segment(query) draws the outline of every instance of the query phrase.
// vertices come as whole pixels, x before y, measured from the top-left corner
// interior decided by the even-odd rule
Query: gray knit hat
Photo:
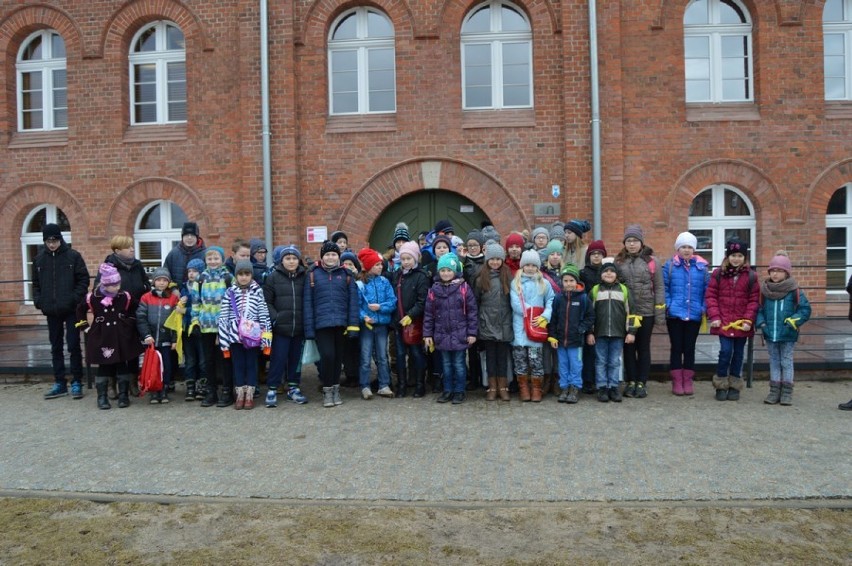
[[[486,262],[491,259],[500,259],[505,261],[506,255],[505,249],[496,242],[492,242],[485,246],[484,257]]]
[[[483,227],[481,231],[483,239],[486,243],[490,240],[494,242],[499,244],[501,239],[500,234],[496,231],[495,226],[489,225]]]
[[[538,252],[533,250],[527,250],[522,253],[519,267],[522,268],[526,265],[534,265],[539,268],[541,267],[541,261],[540,256]]]
[[[253,266],[250,260],[241,260],[236,263],[234,271],[235,274],[246,271],[253,274]]]
[[[167,268],[163,267],[155,268],[151,275],[151,280],[152,282],[159,278],[164,278],[171,282],[172,280],[170,273]]]
[[[545,236],[550,241],[550,237],[548,229],[543,227],[538,227],[533,230],[531,235],[531,239],[534,241],[536,237],[536,236],[540,234]]]

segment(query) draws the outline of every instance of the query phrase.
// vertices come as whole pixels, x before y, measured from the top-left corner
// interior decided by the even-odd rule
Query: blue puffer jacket
[[[365,317],[369,317],[375,320],[374,325],[390,325],[392,314],[396,307],[396,298],[393,288],[388,280],[381,276],[372,276],[366,283],[358,282],[359,293],[360,297],[360,309],[359,320],[363,323]],[[368,304],[380,304],[379,311],[373,311],[368,308]]]
[[[359,294],[354,278],[341,266],[328,270],[316,264],[308,273],[304,295],[304,332],[306,339],[314,339],[316,329],[336,327],[359,327]]]
[[[526,308],[536,306],[545,308],[541,316],[550,322],[552,311],[552,305],[555,295],[549,283],[545,280],[522,275],[519,280]],[[522,347],[542,347],[542,343],[535,342],[529,339],[524,328],[523,315],[524,311],[521,306],[521,302],[516,285],[516,281],[512,281],[510,296],[513,315],[513,329],[514,339],[511,345]]]
[[[761,329],[766,340],[774,342],[797,342],[799,335],[799,327],[810,319],[811,307],[803,291],[798,289],[798,305],[796,299],[796,291],[788,293],[781,299],[774,300],[762,297],[762,303],[757,313],[756,326]],[[784,320],[792,317],[798,319],[795,329]]]
[[[667,261],[663,267],[663,274],[667,312],[667,317],[692,321],[700,321],[705,311],[705,294],[710,274],[708,261],[699,256],[693,255],[688,262],[688,269],[685,261],[679,254]]]

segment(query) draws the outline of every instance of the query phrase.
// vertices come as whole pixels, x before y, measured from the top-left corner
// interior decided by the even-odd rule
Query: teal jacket
[[[811,307],[803,291],[799,289],[786,294],[782,299],[774,300],[761,297],[761,304],[758,310],[756,321],[756,327],[761,329],[766,340],[774,342],[797,342],[799,335],[799,328],[810,319]],[[795,329],[788,320],[789,318],[795,319]],[[795,298],[798,293],[798,302]]]

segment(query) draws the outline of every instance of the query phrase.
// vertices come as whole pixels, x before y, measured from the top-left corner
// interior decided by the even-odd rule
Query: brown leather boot
[[[488,387],[486,393],[486,401],[495,401],[497,397],[497,391],[498,387],[497,382],[497,378],[492,378],[488,377]]]
[[[542,395],[548,394],[551,390],[553,379],[553,374],[544,374],[542,381]]]
[[[499,396],[502,401],[510,401],[510,397],[508,385],[508,378],[504,377],[497,377],[497,384],[498,392]]]
[[[529,383],[529,376],[525,375],[521,375],[517,377],[519,389],[520,400],[523,402],[527,402],[531,400],[530,390]]]
[[[531,378],[532,385],[531,402],[541,402],[542,398],[542,378]]]

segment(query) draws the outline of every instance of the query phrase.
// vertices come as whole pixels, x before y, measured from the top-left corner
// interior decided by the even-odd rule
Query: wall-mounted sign
[[[306,238],[308,243],[321,243],[328,239],[328,231],[327,226],[311,226],[306,228]]]

